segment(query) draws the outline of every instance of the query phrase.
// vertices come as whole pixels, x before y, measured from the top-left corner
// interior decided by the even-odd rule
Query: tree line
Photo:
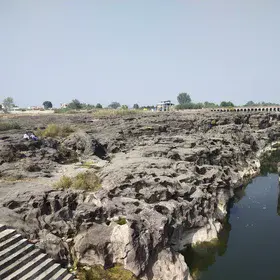
[[[211,102],[206,101],[204,102],[194,103],[188,93],[181,93],[177,95],[177,100],[179,104],[175,107],[178,109],[196,109],[209,108],[228,107],[234,107],[236,106],[233,102],[229,101],[223,101],[218,104]],[[278,106],[280,105],[276,103],[266,102],[260,102],[256,103],[252,101],[249,101],[245,104],[240,106],[243,106],[270,106]]]
[[[101,109],[104,107],[99,103],[98,103],[95,105],[83,103],[82,104],[79,100],[75,99],[67,105],[67,108],[70,109],[80,110],[85,109]],[[116,102],[112,102],[108,107],[108,108],[113,109],[117,109],[119,108],[124,109],[128,109],[128,106],[126,105],[122,105],[118,102],[114,101]],[[133,108],[135,109],[139,109],[140,108],[138,104],[134,104]]]
[[[230,101],[222,101],[219,105],[212,102],[208,102],[208,101],[196,103],[192,102],[192,100],[189,94],[187,93],[179,93],[177,97],[177,100],[179,104],[175,107],[178,109],[197,109],[208,108],[227,107],[234,107],[235,105]]]
[[[196,103],[191,100],[190,94],[186,93],[179,93],[177,97],[178,105],[176,105],[176,109],[180,110],[183,109],[198,109],[207,108],[230,107],[235,107],[234,103],[230,101],[223,101],[218,104],[211,102],[206,101],[204,102],[200,102]],[[99,102],[95,105],[80,102],[78,99],[73,99],[67,106],[64,110],[84,110],[99,109],[103,109],[103,107]],[[0,110],[7,112],[11,111],[16,106],[12,97],[6,97],[0,105]],[[277,103],[265,102],[264,101],[260,102],[248,101],[244,106],[250,107],[259,106],[280,106]],[[124,110],[128,109],[128,105],[122,105],[118,102],[114,101],[106,108],[115,109],[119,109],[119,108]],[[137,110],[140,109],[145,109],[150,110],[157,108],[154,106],[144,106],[140,107],[136,102],[133,106],[133,109]],[[53,105],[51,101],[44,101],[42,104],[45,110],[52,109]]]
[[[98,103],[95,105],[83,103],[76,99],[74,99],[67,105],[67,109],[76,110],[98,109],[103,109],[103,106],[99,103]],[[128,105],[122,105],[118,102],[114,101],[115,102],[110,103],[107,108],[112,109],[121,109],[125,110],[129,108]],[[135,103],[132,108],[136,110],[139,109],[153,109],[156,107],[154,106],[144,106],[140,107],[137,103]]]

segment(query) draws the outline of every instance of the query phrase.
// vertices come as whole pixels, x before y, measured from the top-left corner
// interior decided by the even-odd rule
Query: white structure
[[[44,110],[44,107],[42,106],[31,106],[27,108],[30,110]]]
[[[61,109],[64,109],[68,107],[69,103],[61,103],[60,106]]]
[[[172,106],[174,106],[173,102],[172,104],[170,100],[166,100],[168,101],[161,101],[161,102],[157,104],[156,109],[158,111],[169,111]]]

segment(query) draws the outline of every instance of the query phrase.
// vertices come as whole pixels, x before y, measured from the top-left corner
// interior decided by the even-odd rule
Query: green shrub
[[[55,124],[49,124],[46,129],[42,130],[39,130],[36,132],[38,136],[45,137],[66,137],[73,132],[75,130],[68,125],[64,125],[60,126]]]
[[[116,265],[109,269],[105,270],[104,268],[100,266],[96,266],[92,268],[88,269],[82,269],[78,274],[79,279],[82,280],[136,280],[136,278],[133,274],[133,273],[129,271],[124,269],[122,265]]]
[[[2,122],[1,120],[0,125],[0,131],[6,131],[14,129],[19,129],[21,128],[19,124],[15,122]]]
[[[76,176],[72,178],[67,176],[62,176],[61,178],[55,185],[56,188],[61,188],[66,189],[70,188],[79,189],[90,191],[94,191],[98,190],[101,186],[101,183],[99,177],[93,172],[87,172],[83,173],[80,173]]]
[[[119,217],[118,221],[115,222],[120,225],[125,225],[127,223],[126,218],[122,217]]]

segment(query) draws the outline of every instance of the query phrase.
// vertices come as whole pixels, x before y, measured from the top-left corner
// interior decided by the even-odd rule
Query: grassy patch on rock
[[[74,130],[71,126],[67,125],[62,125],[50,124],[43,130],[39,130],[35,133],[39,136],[44,137],[66,137],[72,133],[74,132]]]
[[[129,271],[124,269],[122,265],[117,264],[113,267],[105,270],[102,266],[96,266],[92,268],[86,269],[81,269],[78,274],[78,278],[81,280],[134,280],[138,279],[133,275],[133,273]]]
[[[121,217],[115,222],[120,225],[125,225],[127,223],[126,218],[122,217]]]
[[[81,167],[89,169],[95,168],[93,169],[99,169],[99,168],[94,161],[92,161],[88,160],[90,161],[85,161],[81,163]]]
[[[74,177],[62,176],[60,180],[54,185],[57,188],[67,189],[70,188],[85,190],[90,191],[94,191],[98,190],[101,186],[101,182],[98,176],[93,172],[83,172],[85,173],[80,173]]]
[[[135,115],[136,114],[141,112],[143,111],[137,110],[119,109],[100,109],[102,110],[97,110],[92,113],[95,117],[99,118],[106,117],[123,116]]]
[[[66,108],[62,108],[60,109],[54,109],[54,113],[59,114],[77,114],[82,113],[78,110]]]
[[[0,121],[0,131],[6,131],[14,129],[19,129],[21,128],[19,124],[16,122],[12,121],[6,122],[8,121]]]

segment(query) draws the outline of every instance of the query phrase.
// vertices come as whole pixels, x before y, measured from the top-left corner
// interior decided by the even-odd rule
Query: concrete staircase
[[[71,280],[76,278],[66,270],[56,263],[45,254],[44,254],[26,239],[25,239],[13,229],[6,228],[4,225],[0,225],[0,280],[49,280]]]

